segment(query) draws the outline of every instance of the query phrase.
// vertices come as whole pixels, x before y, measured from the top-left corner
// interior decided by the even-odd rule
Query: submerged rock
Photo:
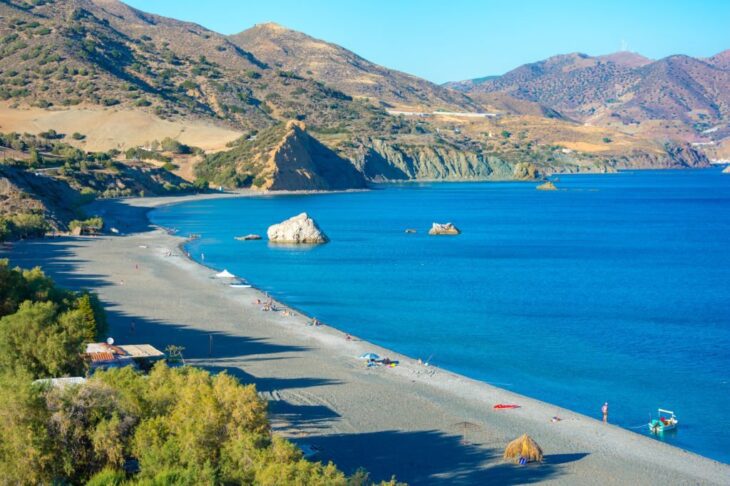
[[[429,231],[429,235],[457,235],[462,232],[451,223],[447,223],[443,224],[437,223],[434,222],[431,229]]]
[[[276,243],[301,244],[318,244],[325,243],[329,241],[328,237],[321,231],[314,220],[305,213],[301,213],[278,224],[273,225],[268,228],[267,233],[269,241]]]
[[[415,234],[417,231],[416,229],[408,228],[409,229],[405,229],[405,233],[411,234]]]
[[[551,181],[548,181],[542,184],[541,184],[536,187],[537,190],[550,191],[554,191],[558,190],[557,186]]]
[[[257,240],[261,240],[262,238],[260,235],[256,234],[247,234],[249,235],[235,237],[236,240],[243,241]]]

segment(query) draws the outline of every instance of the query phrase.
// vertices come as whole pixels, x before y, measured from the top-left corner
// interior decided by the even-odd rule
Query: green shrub
[[[160,146],[163,151],[171,152],[177,154],[187,154],[191,153],[191,148],[177,140],[167,137],[160,142]]]
[[[50,226],[43,215],[38,213],[26,212],[0,217],[0,241],[29,238],[43,236],[46,232],[50,230]]]
[[[76,233],[85,234],[94,234],[100,232],[104,226],[104,222],[102,218],[98,216],[94,216],[85,220],[74,220],[69,223],[69,228],[72,232]]]

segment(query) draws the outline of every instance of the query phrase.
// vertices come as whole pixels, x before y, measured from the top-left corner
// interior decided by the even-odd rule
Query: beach
[[[225,280],[213,278],[215,271],[189,260],[180,248],[184,238],[151,226],[145,217],[149,208],[188,200],[192,197],[115,200],[98,202],[93,212],[104,215],[107,226],[118,229],[120,236],[50,238],[13,244],[2,256],[23,267],[41,266],[45,272],[66,287],[96,291],[107,309],[112,337],[120,344],[150,343],[163,350],[168,345],[184,346],[186,363],[218,372],[224,370],[247,383],[255,383],[262,397],[269,399],[273,430],[297,442],[313,445],[321,451],[316,459],[331,460],[349,474],[362,465],[376,479],[389,479],[391,475],[413,484],[520,484],[541,482],[559,484],[729,484],[729,466],[600,421],[600,402],[594,419],[446,371],[346,335],[329,326],[309,326],[311,319],[278,302],[278,312],[263,312],[259,303],[267,298],[255,288],[231,288]],[[507,443],[525,432],[532,436],[544,449],[545,463],[520,467],[503,461],[501,455]],[[357,357],[369,351],[400,362],[398,366],[368,368]],[[520,404],[518,409],[494,410],[497,403]],[[246,196],[242,194],[215,195],[215,197]]]

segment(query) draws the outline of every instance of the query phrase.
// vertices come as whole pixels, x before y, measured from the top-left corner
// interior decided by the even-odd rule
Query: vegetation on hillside
[[[160,168],[140,162],[122,163],[115,159],[121,154],[114,150],[103,152],[85,152],[62,141],[66,135],[50,130],[37,135],[12,133],[0,134],[0,156],[4,156],[0,161],[0,241],[40,236],[49,231],[66,231],[71,221],[87,219],[80,207],[94,199],[127,196],[160,195],[202,190],[202,186],[187,182],[171,173],[166,167]],[[165,143],[177,150],[193,150],[171,140]]]

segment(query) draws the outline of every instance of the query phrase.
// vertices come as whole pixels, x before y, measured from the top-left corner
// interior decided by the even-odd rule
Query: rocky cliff
[[[304,122],[290,121],[260,132],[245,140],[241,141],[230,150],[210,155],[196,168],[196,174],[216,184],[231,187],[252,187],[264,190],[339,190],[364,188],[368,185],[365,176],[349,161],[318,141],[307,132]]]
[[[287,124],[286,132],[281,140],[269,154],[268,164],[269,178],[262,186],[263,189],[274,190],[335,190],[365,188],[367,184],[363,174],[356,169],[349,161],[325,146],[307,133],[302,122],[291,121]]]
[[[507,180],[515,178],[515,167],[500,158],[475,152],[458,150],[444,146],[430,145],[408,145],[393,143],[378,139],[372,139],[364,143],[360,151],[355,157],[355,166],[370,180],[376,181],[421,180]],[[523,178],[522,170],[518,170],[518,178]]]

